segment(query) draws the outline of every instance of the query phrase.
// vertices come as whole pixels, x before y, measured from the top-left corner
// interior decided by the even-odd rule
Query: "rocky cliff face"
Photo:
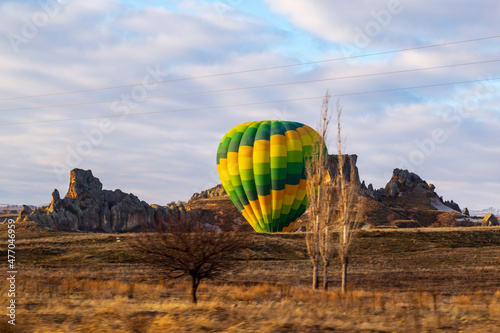
[[[152,207],[132,194],[125,193],[120,190],[111,191],[102,189],[102,184],[89,170],[73,169],[70,174],[70,184],[66,195],[62,200],[57,189],[53,191],[50,205],[36,210],[24,219],[36,222],[42,225],[59,230],[76,231],[98,231],[111,232],[132,231],[141,228],[152,228],[155,212]]]
[[[433,184],[429,184],[416,174],[407,170],[398,169],[394,169],[392,176],[386,186],[374,191],[372,186],[361,186],[363,196],[367,199],[372,200],[365,200],[365,219],[376,225],[390,225],[397,226],[397,221],[417,221],[418,225],[423,227],[432,226],[442,226],[444,220],[443,215],[453,213],[454,218],[458,218],[456,225],[468,225],[471,223],[461,214],[459,205],[452,201],[445,201],[435,192],[436,188]]]
[[[199,209],[190,210],[182,204],[174,204],[167,206],[150,205],[140,200],[133,194],[125,193],[120,190],[102,190],[102,184],[98,178],[94,177],[90,170],[73,169],[71,173],[69,189],[62,200],[57,189],[52,193],[52,200],[49,206],[40,208],[31,213],[25,212],[21,220],[36,222],[42,226],[57,230],[72,231],[128,232],[155,228],[163,224],[175,223],[184,218],[196,218],[202,221],[211,221],[215,218],[210,213]]]
[[[194,193],[190,199],[189,198],[189,202],[200,199],[204,199],[216,197],[221,196],[226,194],[225,190],[221,184],[219,184],[214,187],[207,190],[205,190],[199,193]]]
[[[434,191],[436,187],[432,184],[428,184],[416,174],[407,170],[398,169],[394,169],[391,178],[385,186],[385,187],[375,190],[371,184],[367,188],[364,184],[364,180],[361,186],[362,191],[365,196],[370,197],[380,202],[390,200],[388,199],[407,198],[409,197],[415,200],[415,197],[435,198],[439,201],[441,200]],[[430,200],[425,199],[424,202],[430,205]],[[417,201],[421,203],[422,199]]]
[[[331,177],[339,174],[339,168],[342,168],[342,172],[344,176],[344,179],[348,182],[352,182],[357,185],[361,185],[358,169],[356,165],[357,161],[357,155],[347,155],[349,154],[342,155],[342,159],[337,155],[333,154],[329,156],[329,172]]]

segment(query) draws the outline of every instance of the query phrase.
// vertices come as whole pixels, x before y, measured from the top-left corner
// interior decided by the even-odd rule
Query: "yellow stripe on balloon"
[[[253,211],[257,219],[258,220],[262,220],[262,213],[260,205],[259,200],[255,200],[253,201],[249,201]]]
[[[220,159],[220,163],[217,167],[218,173],[220,178],[223,182],[224,187],[228,186],[227,190],[229,191],[233,190],[233,187],[230,181],[230,177],[229,173],[227,169],[227,160],[225,159]]]
[[[273,143],[271,146],[270,153],[271,157],[279,156],[283,156],[286,157],[287,155],[287,147],[286,145],[276,144],[273,141]]]
[[[268,151],[269,149],[270,141],[268,140],[258,140],[254,141],[254,150],[257,151]]]
[[[234,152],[228,152],[227,157],[227,162],[229,175],[239,175],[238,160],[238,153]]]
[[[264,232],[260,226],[259,224],[255,224],[246,211],[247,210],[242,210],[241,212],[243,216],[249,223],[255,231],[260,232]]]
[[[306,146],[312,146],[312,142],[313,142],[308,132],[303,128],[298,128],[297,131],[300,135],[300,139],[303,147]]]
[[[248,215],[251,219],[254,224],[258,224],[258,222],[253,210],[250,204],[244,206],[244,210],[246,211]]]
[[[270,142],[266,140],[258,140],[254,142],[254,146],[253,163],[270,163]]]
[[[302,144],[301,142],[299,133],[296,131],[288,131],[285,133],[288,150],[298,150],[298,151],[302,150]]]
[[[258,198],[260,203],[261,209],[263,216],[270,215],[271,213],[271,194],[264,196],[259,195]],[[270,223],[270,221],[266,221],[266,223]]]
[[[281,190],[275,191],[276,190],[271,190],[272,203],[271,203],[273,214],[273,218],[281,214],[281,211],[283,203],[284,194],[285,190]]]
[[[242,157],[240,154],[239,159],[239,166],[241,170],[246,169],[244,170],[252,169],[253,167],[253,158],[251,157]]]
[[[305,179],[301,179],[299,183],[299,187],[297,191],[296,198],[296,199],[300,201],[303,200],[307,192],[307,182]]]
[[[254,148],[251,146],[240,146],[239,149],[238,153],[240,158],[242,157],[244,158],[253,157],[253,152]]]
[[[285,193],[283,201],[284,205],[292,205],[296,197],[296,192],[298,188],[298,185],[286,185],[285,189]],[[288,192],[289,194],[286,193]]]
[[[273,136],[272,134],[270,138],[272,143],[278,145],[282,145],[286,146],[286,137],[284,135],[280,134],[274,134]]]
[[[285,190],[271,190],[272,201],[273,200],[283,200],[285,194]]]

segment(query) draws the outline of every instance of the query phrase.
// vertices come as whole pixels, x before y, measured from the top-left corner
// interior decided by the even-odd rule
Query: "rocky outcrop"
[[[416,174],[407,170],[398,169],[394,169],[391,178],[385,187],[375,190],[374,189],[372,184],[369,184],[368,187],[361,187],[361,193],[365,196],[380,202],[387,198],[390,199],[401,197],[415,190],[429,192],[429,196],[435,196],[434,191],[435,187],[431,184],[429,185]]]
[[[330,177],[334,175],[339,175],[339,168],[342,168],[342,172],[345,180],[356,185],[361,187],[361,184],[358,169],[356,165],[357,161],[357,155],[351,155],[345,154],[340,156],[333,154],[329,156],[329,161],[328,161]]]
[[[429,184],[418,175],[407,170],[398,169],[394,169],[392,176],[386,186],[377,190],[373,190],[373,187],[369,186],[361,191],[362,195],[373,200],[364,200],[364,218],[369,222],[375,225],[396,225],[394,221],[397,221],[398,227],[416,227],[418,225],[406,222],[413,220],[417,222],[420,227],[427,227],[436,223],[442,214],[449,211],[453,211],[453,209],[444,204],[443,199],[439,197],[433,184]],[[456,209],[458,205],[451,201],[447,203]]]
[[[393,171],[392,180],[395,180],[397,183],[409,188],[412,188],[418,185],[418,184],[425,183],[428,188],[430,186],[424,181],[416,174],[407,170],[398,169],[394,169]]]
[[[30,214],[28,206],[19,216],[20,220],[37,222],[40,226],[55,230],[68,231],[129,232],[161,228],[170,224],[174,224],[186,219],[195,219],[203,224],[207,230],[223,230],[216,223],[225,220],[222,212],[198,208],[193,209],[181,203],[173,203],[166,206],[150,205],[136,196],[119,190],[103,190],[102,184],[98,178],[94,177],[91,170],[73,169],[70,174],[70,184],[66,196],[62,199],[57,189],[53,190],[51,203],[47,206],[37,209]],[[219,185],[213,189],[204,192],[209,193],[201,195],[213,196],[217,193],[223,194],[223,187]]]
[[[397,197],[400,192],[399,193],[398,183],[396,179],[392,178],[386,185],[385,190],[385,195],[388,197],[393,198]]]
[[[459,205],[452,200],[450,201],[444,201],[443,203],[450,208],[456,211],[461,212],[461,210],[459,206]]]
[[[482,226],[496,226],[500,225],[499,222],[499,220],[494,215],[490,213],[484,217],[482,222]]]
[[[125,193],[120,190],[102,190],[102,184],[98,178],[94,177],[91,170],[73,169],[70,174],[70,183],[66,196],[61,199],[58,189],[53,191],[50,205],[36,210],[24,220],[36,222],[44,226],[58,230],[73,231],[89,231],[122,232],[133,231],[142,228],[153,228],[154,211],[152,207],[132,194]]]
[[[22,210],[20,211],[16,220],[16,222],[22,221],[28,216],[32,213],[32,211],[31,207],[27,205],[23,205],[22,208]]]
[[[122,192],[121,190],[102,190],[102,183],[95,177],[90,170],[73,169],[70,174],[70,184],[66,196],[61,199],[58,189],[53,191],[50,205],[37,209],[23,220],[36,222],[40,225],[51,229],[69,231],[92,231],[115,232],[126,232],[139,230],[143,228],[150,229],[154,227],[155,210],[147,203],[138,199],[135,195]],[[161,221],[165,222],[167,218]]]
[[[394,169],[393,173],[391,178],[384,188],[379,189],[374,191],[371,185],[367,188],[367,195],[379,201],[384,197],[391,198],[395,198],[411,191],[417,188],[422,188],[431,192],[433,192],[435,187],[433,185],[429,185],[416,174],[407,170],[398,169]]]
[[[468,208],[466,208],[463,210],[463,214],[467,216],[471,216],[470,215]]]
[[[194,193],[190,199],[189,200],[190,203],[193,200],[204,199],[216,197],[223,195],[227,194],[226,193],[222,185],[220,184],[219,184],[214,187],[207,190],[205,190],[199,193]]]
[[[415,206],[428,206],[424,209],[429,209],[432,203],[440,203],[440,205],[444,207],[444,205],[452,209],[460,211],[460,207],[453,200],[444,202],[435,192],[436,187],[432,184],[428,184],[416,174],[407,170],[398,169],[394,169],[391,178],[384,188],[373,191],[373,187],[369,187],[364,192],[365,195],[374,199],[380,202],[384,202],[388,199],[394,199],[399,198],[397,201],[392,200],[390,204],[406,203],[413,202]],[[400,198],[403,202],[399,202]]]

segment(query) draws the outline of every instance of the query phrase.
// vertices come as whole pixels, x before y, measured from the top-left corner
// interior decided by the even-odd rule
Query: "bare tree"
[[[358,205],[359,187],[355,178],[356,173],[354,164],[347,160],[350,156],[345,154],[345,140],[342,136],[341,116],[342,108],[338,102],[336,107],[337,117],[337,165],[333,167],[327,164],[329,160],[326,149],[327,134],[331,116],[329,112],[329,95],[327,91],[323,101],[317,139],[313,146],[311,159],[306,164],[308,183],[307,191],[309,200],[308,205],[307,233],[306,238],[308,252],[313,266],[313,289],[319,289],[319,265],[323,263],[323,288],[328,290],[329,278],[328,273],[330,264],[336,250],[339,255],[342,265],[342,283],[341,287],[342,292],[346,292],[347,274],[350,251],[359,223],[362,210]],[[338,234],[338,240],[333,238],[334,233]],[[351,170],[346,170],[346,166],[350,166]],[[331,170],[332,174],[326,172]]]
[[[306,161],[306,173],[308,181],[307,185],[308,205],[308,216],[306,222],[307,231],[306,236],[307,249],[313,266],[313,272],[312,289],[319,289],[319,270],[320,262],[323,262],[323,275],[324,273],[323,288],[328,289],[328,270],[333,252],[332,244],[331,215],[332,210],[330,205],[332,190],[331,192],[330,178],[328,174],[328,154],[325,143],[327,138],[327,132],[331,116],[328,111],[329,101],[329,93],[327,92],[324,98],[322,106],[320,120],[317,130],[318,135],[313,143],[312,152],[310,159]]]
[[[334,216],[334,207],[330,204],[334,199],[334,192],[331,181],[322,185],[323,191],[322,195],[323,199],[320,203],[321,216],[322,222],[319,242],[320,244],[320,251],[323,267],[323,289],[327,290],[329,286],[329,267],[334,255],[335,251],[333,235],[334,227],[333,228]]]
[[[350,251],[358,229],[362,212],[362,207],[358,204],[359,192],[359,185],[352,179],[355,175],[354,164],[345,162],[350,157],[344,153],[345,149],[345,140],[342,136],[342,128],[341,123],[342,107],[337,103],[336,112],[337,110],[337,143],[338,163],[336,175],[332,176],[332,181],[334,189],[331,203],[335,211],[334,227],[339,237],[336,243],[337,250],[342,265],[341,278],[342,276],[341,289],[342,293],[346,293],[347,275]],[[345,167],[348,163],[351,168],[349,173],[351,177],[347,179]]]
[[[234,253],[248,245],[248,233],[220,232],[209,230],[199,222],[186,217],[175,225],[160,229],[158,233],[141,235],[134,241],[134,246],[143,256],[143,261],[162,270],[168,278],[179,278],[189,276],[191,280],[191,294],[193,303],[197,304],[197,290],[200,283],[203,279],[213,279],[232,267],[235,262],[233,257]]]

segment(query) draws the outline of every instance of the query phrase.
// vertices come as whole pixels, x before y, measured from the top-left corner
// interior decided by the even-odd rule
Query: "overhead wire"
[[[299,81],[280,83],[262,85],[232,88],[195,92],[184,93],[164,95],[139,97],[87,102],[64,104],[31,107],[4,109],[0,109],[0,112],[32,110],[39,109],[62,107],[76,106],[98,104],[131,101],[162,98],[186,96],[194,95],[215,93],[246,90],[250,89],[267,88],[272,87],[321,82],[337,80],[348,79],[386,75],[422,71],[456,67],[473,65],[497,62],[499,63],[500,59],[495,59],[493,60],[489,60],[456,64],[410,69],[366,74],[329,78],[310,80]]]
[[[22,125],[59,122],[78,120],[83,120],[107,118],[114,118],[141,115],[146,115],[178,112],[195,111],[227,108],[232,107],[237,107],[269,104],[296,101],[319,99],[325,98],[323,96],[316,96],[312,97],[308,97],[289,99],[279,100],[260,102],[244,103],[228,105],[215,106],[196,108],[191,108],[168,110],[147,112],[123,114],[119,115],[105,115],[84,117],[72,118],[68,118],[49,120],[24,122],[12,123],[6,123],[0,124],[2,126]],[[417,89],[442,86],[463,84],[489,81],[500,80],[500,77],[496,77],[492,78],[486,78],[478,80],[473,80],[454,82],[443,83],[426,85],[378,90],[330,95],[330,97],[337,97],[358,95],[379,93],[404,90]]]
[[[231,72],[213,74],[166,80],[124,85],[79,90],[32,95],[4,98],[0,98],[0,101],[17,100],[22,99],[51,96],[89,92],[106,90],[130,87],[154,84],[192,80],[239,74],[263,71],[301,66],[317,64],[342,60],[355,59],[374,56],[384,55],[401,52],[431,48],[452,45],[472,42],[500,38],[500,35],[496,35],[492,36],[471,39],[449,42],[427,45],[379,52],[335,58],[325,59],[321,60],[274,66],[243,70]]]

